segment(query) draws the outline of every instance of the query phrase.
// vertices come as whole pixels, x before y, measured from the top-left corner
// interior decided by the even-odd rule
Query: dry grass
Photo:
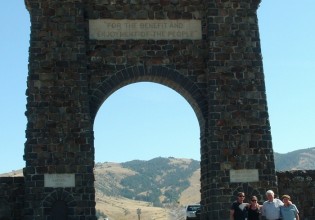
[[[200,193],[200,169],[199,169],[195,171],[192,176],[189,180],[190,184],[190,188],[189,186],[186,190],[185,189],[182,193],[179,201],[181,205],[185,205],[184,206],[188,204],[200,203],[201,198]]]
[[[21,169],[19,170],[15,170],[11,172],[0,174],[0,177],[19,177],[23,176],[23,170]]]
[[[97,209],[107,214],[110,220],[127,220],[138,219],[137,210],[138,208],[141,209],[141,220],[165,220],[169,219],[168,212],[166,209],[162,208],[154,207],[149,203],[141,201],[137,201],[124,198],[110,197],[102,195],[96,195],[97,200],[96,201],[96,209]]]
[[[122,167],[121,164],[117,163],[109,162],[108,162],[101,164],[97,164],[94,170],[94,173],[97,174],[103,174],[112,173],[118,176],[124,177],[134,175],[136,174],[136,172],[127,168]]]

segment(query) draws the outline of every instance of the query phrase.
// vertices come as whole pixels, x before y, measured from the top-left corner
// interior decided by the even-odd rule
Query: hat
[[[286,198],[290,200],[292,198],[288,195],[284,195],[283,194],[282,199]]]

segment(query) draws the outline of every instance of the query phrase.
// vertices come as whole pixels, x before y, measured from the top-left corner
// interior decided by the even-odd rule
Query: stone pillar
[[[270,128],[265,89],[257,16],[256,12],[259,1],[249,0],[231,1],[207,1],[207,40],[209,51],[207,60],[208,76],[208,98],[209,102],[208,123],[201,141],[201,197],[203,206],[202,219],[229,219],[229,209],[231,202],[235,200],[237,191],[244,191],[247,196],[247,202],[250,195],[256,195],[263,202],[265,191],[271,189],[277,192],[277,182],[275,170]],[[230,181],[230,172],[235,171],[246,174],[247,170],[258,172],[258,180]]]
[[[27,91],[27,109],[26,114],[28,122],[27,127],[24,159],[26,163],[24,170],[26,193],[24,215],[24,219],[48,219],[51,214],[51,208],[52,200],[62,200],[67,203],[69,219],[95,219],[95,211],[94,178],[93,172],[94,158],[93,133],[89,111],[88,88],[88,76],[86,68],[86,48],[85,44],[88,24],[84,19],[84,9],[82,0],[26,0],[26,6],[30,14],[31,24],[31,33],[29,53],[29,69]],[[75,175],[75,185],[61,189],[59,183],[52,187],[45,187],[44,174],[68,174]]]

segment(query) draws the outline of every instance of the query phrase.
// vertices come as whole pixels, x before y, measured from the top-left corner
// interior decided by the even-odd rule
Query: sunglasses
[[[237,197],[246,197],[241,195],[239,196]]]
[[[258,200],[251,200],[252,202],[256,202]]]

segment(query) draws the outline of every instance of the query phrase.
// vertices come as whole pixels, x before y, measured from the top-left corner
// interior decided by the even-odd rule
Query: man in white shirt
[[[268,190],[266,193],[267,198],[268,200],[263,203],[262,210],[262,216],[265,217],[266,220],[279,220],[280,218],[280,206],[283,206],[284,204],[280,199],[274,198],[274,193],[272,190]]]

